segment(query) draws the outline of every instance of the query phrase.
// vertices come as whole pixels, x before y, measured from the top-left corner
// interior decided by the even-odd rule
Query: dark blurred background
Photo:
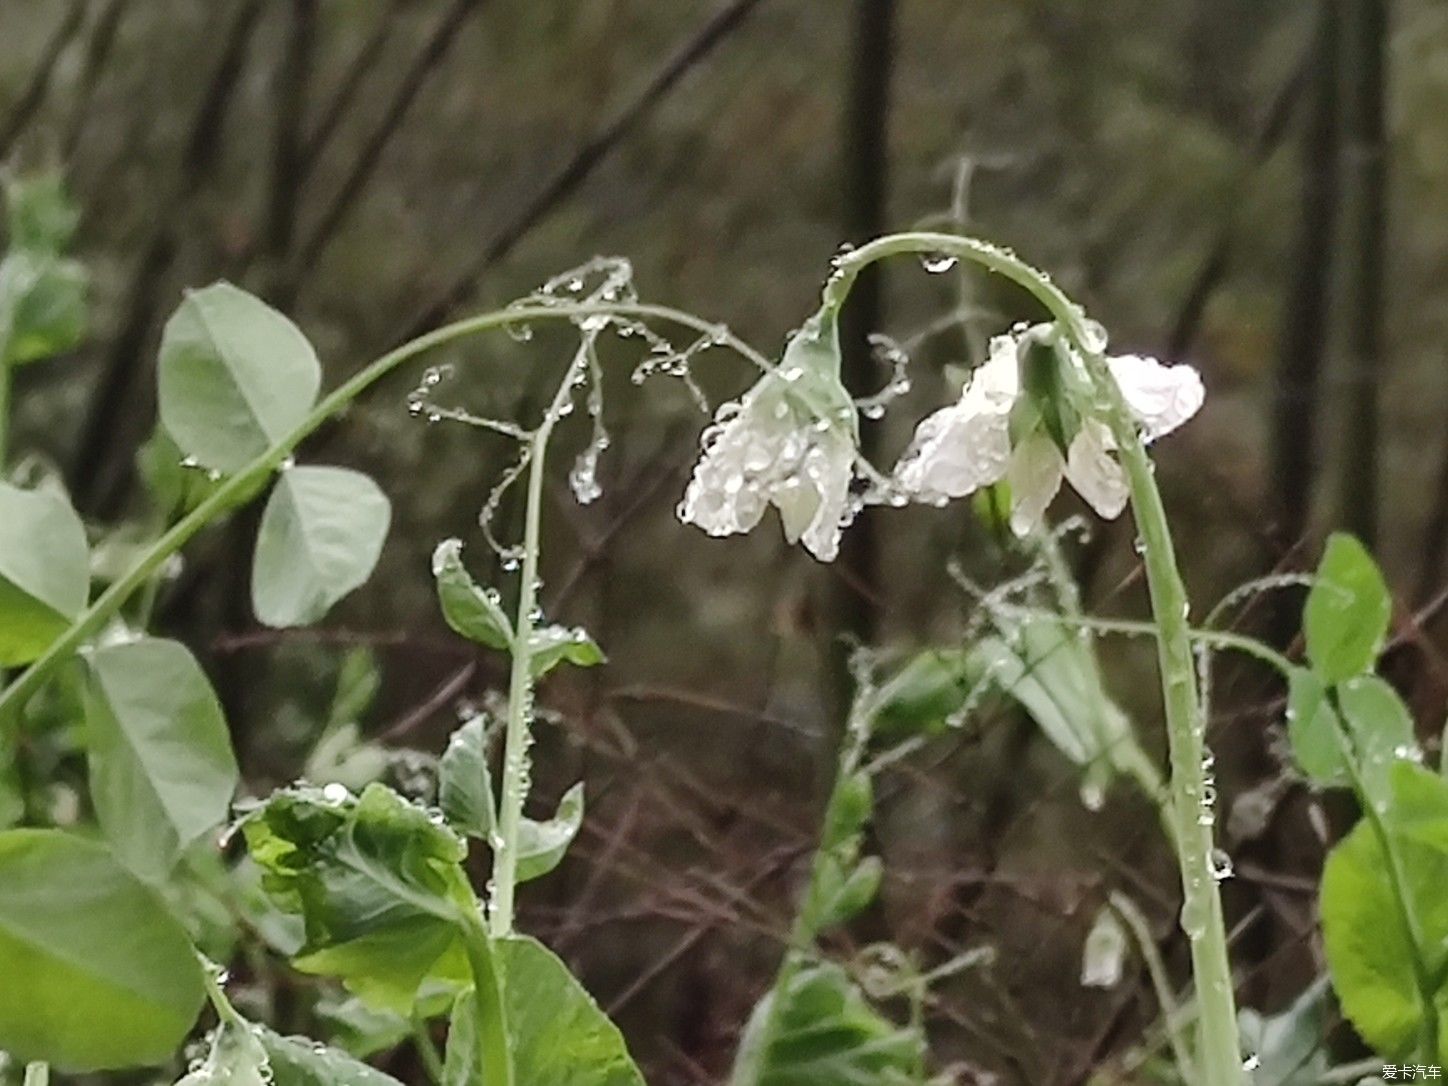
[[[839,244],[922,224],[981,233],[1047,269],[1110,330],[1115,346],[1199,366],[1209,391],[1201,417],[1160,447],[1161,475],[1198,612],[1246,578],[1312,566],[1325,529],[1350,527],[1382,556],[1400,605],[1389,666],[1430,740],[1443,723],[1448,466],[1448,6],[1427,0],[1112,0],[0,0],[0,159],[14,172],[61,168],[83,212],[78,253],[94,272],[93,335],[73,357],[20,373],[12,445],[32,471],[54,467],[95,526],[126,524],[141,507],[133,457],[154,424],[153,360],[160,327],[185,288],[229,277],[284,308],[317,344],[330,386],[396,342],[458,314],[499,306],[597,253],[631,258],[642,297],[718,319],[770,354],[807,313]],[[715,1082],[777,958],[834,752],[844,696],[839,635],[897,647],[950,641],[971,608],[945,571],[952,557],[985,583],[1019,571],[1019,560],[966,508],[868,512],[833,567],[784,546],[772,517],[750,536],[714,542],[673,519],[703,421],[678,384],[628,382],[637,351],[611,342],[603,498],[580,507],[557,466],[544,563],[549,613],[587,626],[611,656],[608,667],[550,683],[537,751],[540,804],[582,775],[591,804],[583,835],[560,872],[524,891],[525,923],[578,968],[659,1084]],[[1081,939],[1108,889],[1126,889],[1144,910],[1178,979],[1185,980],[1173,867],[1143,802],[1123,788],[1096,814],[1082,809],[1076,771],[1024,720],[999,706],[894,766],[881,781],[877,838],[889,870],[884,898],[851,938],[894,940],[931,963],[986,945],[996,961],[939,985],[928,1019],[941,1064],[958,1060],[962,1081],[1071,1084],[1129,1044],[1156,1014],[1143,973],[1108,991],[1079,987]],[[394,528],[377,575],[314,631],[260,631],[248,612],[248,517],[198,540],[160,600],[158,627],[196,646],[221,691],[253,792],[300,774],[347,654],[369,652],[382,686],[357,723],[370,740],[437,753],[460,710],[499,685],[499,663],[450,636],[437,614],[426,560],[438,539],[462,535],[479,575],[489,573],[475,515],[509,455],[506,443],[407,413],[414,373],[381,386],[304,451],[372,471],[394,500]],[[1282,694],[1268,674],[1222,665],[1212,725],[1225,811],[1247,796],[1266,816],[1223,821],[1238,873],[1227,887],[1246,1004],[1279,1008],[1321,970],[1312,896],[1323,849],[1315,800],[1283,776],[1275,748]],[[882,330],[909,349],[913,389],[866,438],[881,464],[892,462],[918,418],[950,395],[945,367],[978,362],[983,336],[1031,313],[997,284],[899,262],[851,301],[849,380],[863,394],[889,378],[863,337]],[[538,410],[559,361],[543,334],[528,343],[499,336],[460,347],[437,399],[506,418]],[[1145,613],[1129,516],[1070,549],[1089,608],[1113,615]],[[1111,685],[1152,751],[1162,747],[1150,646],[1130,641],[1107,652]],[[1247,606],[1243,628],[1289,644],[1299,597]],[[697,370],[715,402],[746,387],[749,367],[716,351]],[[587,427],[575,421],[559,440],[581,448]]]

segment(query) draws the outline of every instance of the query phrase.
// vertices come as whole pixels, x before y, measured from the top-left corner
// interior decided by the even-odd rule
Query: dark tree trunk
[[[1317,469],[1317,425],[1322,374],[1327,353],[1332,260],[1340,203],[1339,162],[1339,57],[1343,0],[1319,0],[1317,30],[1310,64],[1308,109],[1301,144],[1301,212],[1293,280],[1286,304],[1272,406],[1272,504],[1276,511],[1276,533],[1283,553],[1293,550],[1308,532],[1311,509],[1311,496]],[[1276,623],[1279,638],[1290,638],[1295,630],[1297,600],[1283,607]]]
[[[1349,196],[1344,235],[1345,270],[1343,280],[1350,404],[1345,434],[1341,500],[1343,525],[1372,547],[1377,531],[1379,403],[1383,369],[1382,348],[1384,249],[1386,218],[1387,157],[1385,125],[1385,87],[1387,75],[1387,0],[1351,0],[1344,44],[1345,134],[1343,161]]]
[[[843,141],[844,234],[851,243],[860,244],[885,231],[887,215],[889,94],[894,52],[895,0],[856,0]],[[866,511],[843,537],[835,584],[836,629],[865,644],[875,641],[880,622],[879,547],[875,519]],[[860,275],[840,319],[844,383],[855,396],[868,395],[879,380],[868,335],[880,328],[882,317],[881,279],[875,266]],[[872,460],[878,446],[878,426],[864,418],[861,428],[861,453]],[[847,704],[848,668],[841,667],[843,703]]]

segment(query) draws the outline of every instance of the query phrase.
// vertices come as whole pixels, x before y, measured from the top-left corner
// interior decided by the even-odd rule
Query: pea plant
[[[605,655],[586,630],[542,613],[539,574],[550,441],[581,402],[592,434],[568,476],[580,502],[598,497],[597,463],[608,448],[599,339],[607,333],[646,347],[634,379],[673,375],[704,405],[690,363],[715,348],[741,356],[761,371],[757,383],[715,413],[677,515],[714,536],[753,530],[773,505],[787,539],[827,562],[864,505],[945,504],[985,489],[1007,498],[1007,520],[1044,571],[1038,582],[979,593],[984,622],[964,644],[928,651],[886,674],[864,653],[822,826],[777,977],[745,1025],[730,1080],[736,1086],[955,1082],[929,1059],[924,1022],[932,982],[980,961],[978,954],[931,965],[881,945],[842,965],[821,946],[877,896],[882,863],[864,854],[875,772],[903,748],[877,749],[927,702],[958,719],[996,689],[1019,701],[1082,773],[1088,807],[1119,774],[1156,802],[1179,866],[1193,977],[1190,1011],[1176,1007],[1161,962],[1152,959],[1177,1081],[1220,1086],[1287,1059],[1262,1019],[1236,1012],[1219,885],[1229,866],[1218,848],[1202,677],[1211,650],[1244,648],[1288,677],[1292,751],[1308,779],[1357,793],[1365,818],[1333,852],[1323,878],[1323,931],[1340,1001],[1366,1041],[1388,1054],[1432,1060],[1439,1054],[1448,919],[1433,893],[1448,846],[1448,783],[1423,767],[1402,702],[1372,670],[1388,626],[1389,600],[1372,560],[1349,538],[1332,539],[1306,605],[1306,667],[1248,639],[1193,626],[1147,444],[1189,420],[1205,399],[1195,370],[1107,352],[1106,335],[1046,277],[1001,247],[949,234],[884,237],[836,258],[818,308],[790,338],[777,365],[713,322],[638,299],[626,261],[592,260],[503,309],[455,321],[386,353],[322,396],[320,362],[303,332],[262,300],[223,282],[189,293],[164,328],[157,364],[158,426],[141,459],[150,505],[144,538],[102,562],[81,519],[51,480],[0,482],[0,664],[15,670],[0,695],[0,963],[0,1045],[38,1086],[56,1073],[166,1067],[187,1086],[395,1082],[363,1059],[410,1039],[429,1078],[443,1086],[626,1086],[644,1081],[620,1034],[557,955],[517,927],[519,889],[559,865],[586,816],[582,784],[569,788],[551,813],[529,812],[538,685],[557,669],[602,666]],[[264,496],[251,569],[251,605],[259,623],[281,629],[313,624],[372,575],[390,525],[390,501],[370,477],[349,468],[298,462],[305,440],[383,378],[445,346],[499,330],[527,340],[543,324],[572,333],[557,383],[535,420],[491,420],[439,402],[440,370],[425,371],[408,410],[484,429],[513,441],[517,453],[483,503],[480,544],[496,552],[510,584],[479,585],[462,539],[438,542],[430,568],[442,614],[455,634],[506,660],[507,690],[458,726],[435,764],[436,803],[427,805],[365,771],[354,782],[301,780],[261,797],[245,796],[222,707],[202,667],[184,644],[148,633],[157,593],[196,534]],[[924,418],[899,463],[886,472],[858,453],[859,404],[840,381],[839,315],[862,269],[900,253],[921,257],[932,272],[968,261],[1017,284],[1043,309],[1043,321],[995,338],[955,403]],[[0,372],[65,351],[83,334],[85,273],[63,254],[74,220],[55,183],[11,185],[9,247],[0,269]],[[1154,620],[1136,625],[1089,619],[1044,516],[1064,478],[1105,518],[1133,508]],[[337,990],[327,1042],[281,1035],[231,984],[226,967],[253,954],[237,931]],[[1156,641],[1171,766],[1162,775],[1105,689],[1093,639],[1112,631]],[[1139,913],[1115,898],[1088,939],[1088,982],[1107,982],[1130,932],[1150,954]],[[365,663],[344,674],[338,702],[368,696]],[[497,513],[511,494],[522,503],[518,539],[499,531]],[[464,863],[474,849],[488,855],[490,877],[477,887]],[[67,756],[83,760],[84,780],[60,781]],[[1321,1072],[1314,1049],[1289,1074]]]

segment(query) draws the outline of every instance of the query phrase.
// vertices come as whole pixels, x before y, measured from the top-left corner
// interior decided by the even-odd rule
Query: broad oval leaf
[[[919,1081],[918,1069],[924,1046],[918,1032],[895,1025],[874,1009],[839,966],[829,963],[801,968],[789,978],[784,989],[771,991],[756,1007],[742,1037],[730,1081],[732,1086],[839,1086],[846,1083],[869,1083],[873,1086],[905,1086]]]
[[[1368,820],[1362,820],[1328,857],[1322,876],[1320,907],[1324,944],[1335,990],[1344,1011],[1364,1040],[1378,1052],[1390,1058],[1415,1053],[1419,1038],[1421,1015],[1414,978],[1412,943],[1402,924],[1384,857]],[[1448,854],[1401,835],[1398,839],[1409,894],[1426,948],[1440,948],[1448,942],[1448,897],[1441,892],[1448,879]],[[1441,1021],[1448,1024],[1448,991],[1437,995]],[[1447,1024],[1440,1028],[1440,1047],[1448,1038]]]
[[[516,876],[519,883],[541,877],[558,866],[581,826],[584,815],[584,785],[580,782],[572,786],[561,798],[554,817],[543,822],[525,818],[520,821],[517,843],[518,854]]]
[[[271,1072],[270,1082],[276,1086],[401,1086],[397,1079],[363,1063],[337,1048],[321,1045],[309,1039],[282,1036],[265,1027],[258,1027],[258,1036],[268,1058]]]
[[[206,468],[233,473],[295,430],[308,415],[320,386],[321,371],[315,352],[301,331],[281,313],[229,283],[220,282],[189,294],[164,327],[158,363],[158,406],[162,423],[184,452]]]
[[[1329,538],[1304,610],[1304,630],[1307,654],[1315,671],[1328,683],[1340,682],[1371,670],[1383,645],[1391,616],[1391,599],[1378,566],[1360,542],[1346,533],[1335,533]]]
[[[452,734],[439,766],[439,803],[452,827],[466,834],[484,840],[490,840],[495,824],[495,799],[487,757],[487,717],[479,715],[470,719]]]
[[[168,1059],[194,1024],[205,996],[200,966],[185,932],[151,890],[124,869],[103,846],[53,830],[21,829],[0,833],[0,1047],[20,1060],[45,1060],[64,1070],[76,1072],[156,1064]]]
[[[263,1026],[232,1020],[215,1032],[207,1059],[179,1081],[176,1086],[400,1086],[398,1080],[359,1061],[346,1053],[305,1038],[283,1036]]]
[[[263,871],[263,886],[282,909],[302,916],[307,940],[293,964],[305,972],[335,976],[371,1006],[408,1015],[424,980],[463,983],[470,975],[459,926],[479,909],[460,865],[466,854],[466,844],[427,812],[381,784],[371,784],[356,798],[339,786],[298,786],[276,792],[241,824],[251,855]]]
[[[216,1031],[212,1039],[207,1058],[177,1082],[175,1086],[267,1086],[271,1081],[270,1061],[257,1031],[248,1025],[228,1022]]]
[[[39,656],[85,607],[89,589],[89,558],[84,526],[65,498],[47,491],[27,491],[0,482],[0,666],[24,665]]]
[[[1238,1014],[1238,1028],[1244,1055],[1256,1063],[1252,1076],[1253,1086],[1320,1086],[1327,1078],[1328,1064],[1326,1039],[1333,1023],[1330,1011],[1329,985],[1326,977],[1319,977],[1291,1005],[1271,1017],[1245,1007]]]
[[[1387,800],[1390,791],[1389,772],[1396,761],[1416,761],[1420,756],[1415,738],[1412,718],[1396,691],[1385,681],[1373,675],[1364,675],[1340,684],[1336,691],[1342,718],[1353,740],[1353,745],[1360,762],[1361,777],[1370,801]]]
[[[1320,785],[1345,786],[1351,782],[1344,753],[1340,721],[1329,699],[1327,687],[1316,673],[1306,668],[1295,668],[1290,672],[1286,718],[1288,736],[1296,766],[1310,780]]]
[[[432,557],[432,568],[440,604],[445,620],[454,631],[475,642],[491,648],[505,650],[511,647],[514,635],[512,626],[496,590],[479,588],[463,564],[461,541],[454,538],[438,543]]]
[[[514,1086],[644,1086],[644,1079],[629,1055],[623,1036],[559,958],[533,938],[512,935],[493,944],[502,975],[504,1012],[514,1065]],[[471,1073],[477,1062],[472,992],[458,1002],[449,1038],[443,1086],[471,1086],[476,1080]]]
[[[377,564],[390,522],[390,503],[375,482],[362,473],[337,467],[295,467],[282,472],[263,514],[253,563],[252,600],[257,619],[271,627],[301,626],[319,620],[335,603],[365,582]]]
[[[134,871],[152,882],[166,878],[185,847],[226,820],[239,775],[224,716],[210,683],[189,651],[175,640],[146,639],[99,648],[89,656],[86,708],[90,789],[99,822],[117,855]]]
[[[1390,774],[1392,798],[1384,817],[1392,832],[1448,854],[1448,779],[1410,761],[1399,761],[1392,766]]]

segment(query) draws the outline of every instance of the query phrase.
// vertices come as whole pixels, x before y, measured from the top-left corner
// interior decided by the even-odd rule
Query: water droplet
[[[1232,861],[1225,851],[1219,848],[1213,850],[1210,862],[1212,877],[1219,883],[1232,877],[1234,873]]]
[[[921,258],[922,267],[929,273],[936,274],[947,272],[956,266],[959,258],[948,254],[940,253],[930,253]]]

